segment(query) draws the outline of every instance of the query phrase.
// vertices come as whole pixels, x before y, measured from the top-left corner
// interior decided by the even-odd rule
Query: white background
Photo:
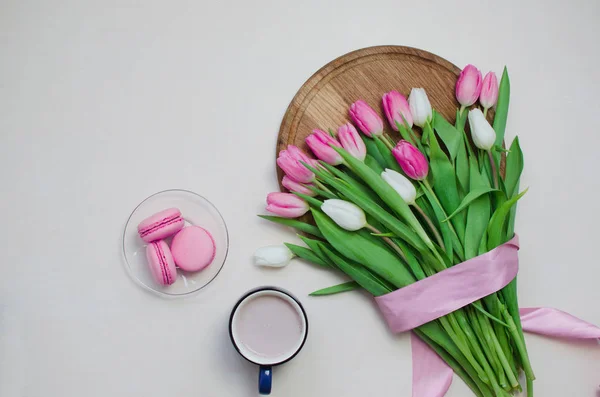
[[[2,224],[0,235],[0,397],[72,396],[255,396],[257,369],[242,360],[229,344],[226,328],[230,308],[244,291],[262,284],[280,285],[301,297],[310,316],[310,336],[303,352],[292,362],[275,370],[274,396],[410,396],[411,365],[408,335],[391,336],[367,295],[352,293],[321,299],[307,297],[308,293],[342,279],[298,261],[281,270],[271,271],[254,268],[250,257],[257,246],[297,240],[293,232],[264,222],[254,215],[263,211],[265,194],[277,188],[274,164],[275,139],[283,113],[298,88],[316,69],[345,52],[372,45],[395,44],[419,47],[441,55],[461,67],[468,63],[499,73],[507,63],[513,84],[507,137],[519,133],[527,162],[521,185],[531,189],[519,206],[518,231],[521,237],[520,301],[523,306],[553,306],[600,325],[599,211],[600,81],[600,3],[596,1],[350,1],[93,1],[4,1],[0,1],[0,168]],[[173,187],[190,189],[208,197],[219,207],[229,226],[232,250],[223,271],[211,287],[191,299],[167,301],[144,292],[129,279],[122,264],[120,240],[125,221],[136,204],[153,192]],[[596,396],[600,377],[600,347],[593,344],[570,344],[533,336],[526,337],[537,376],[536,396]],[[471,395],[458,378],[448,396]]]

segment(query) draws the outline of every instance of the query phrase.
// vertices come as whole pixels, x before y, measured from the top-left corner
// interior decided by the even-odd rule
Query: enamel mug
[[[246,293],[235,305],[230,316],[229,331],[232,342],[239,354],[247,360],[259,366],[258,388],[261,395],[270,395],[273,375],[272,371],[273,367],[284,363],[295,357],[304,345],[308,332],[308,320],[304,309],[300,302],[291,294],[283,290],[273,287],[262,287]]]

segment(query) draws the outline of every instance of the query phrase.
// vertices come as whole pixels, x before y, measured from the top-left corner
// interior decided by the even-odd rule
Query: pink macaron
[[[170,208],[157,213],[143,220],[138,226],[138,232],[141,238],[146,242],[150,242],[163,239],[173,235],[183,228],[184,224],[184,220],[180,211],[176,208]]]
[[[146,257],[154,279],[159,285],[170,285],[174,283],[176,279],[176,266],[170,249],[165,241],[162,240],[149,243],[146,248]]]
[[[210,265],[214,259],[216,250],[213,238],[209,232],[202,228],[197,226],[188,226],[179,231],[173,238],[171,245],[171,251],[176,264],[182,269],[186,271],[198,271],[203,269]]]

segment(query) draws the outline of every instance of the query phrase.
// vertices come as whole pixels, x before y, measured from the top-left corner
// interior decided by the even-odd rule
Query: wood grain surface
[[[386,132],[396,136],[387,123],[383,112],[381,99],[383,94],[394,89],[407,96],[413,87],[425,88],[432,106],[454,124],[456,110],[459,105],[455,98],[455,85],[460,69],[448,61],[434,54],[415,48],[400,46],[376,46],[354,51],[337,58],[320,69],[304,83],[290,103],[282,120],[277,143],[276,154],[290,143],[310,152],[304,140],[316,127],[325,130],[330,128],[334,129],[350,120],[348,110],[351,104],[359,99],[363,99],[378,112],[385,122]],[[277,167],[279,182],[283,176],[282,170]]]

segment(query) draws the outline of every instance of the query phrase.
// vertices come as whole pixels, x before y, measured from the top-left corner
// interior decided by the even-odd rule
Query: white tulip
[[[491,149],[495,142],[496,138],[496,134],[493,128],[486,119],[483,113],[478,107],[468,112],[468,118],[471,132],[471,136],[476,147],[487,151]]]
[[[277,245],[273,246],[268,246],[257,249],[254,254],[254,260],[255,264],[260,266],[275,267],[284,267],[290,262],[294,255],[285,245]]]
[[[403,175],[396,171],[390,169],[386,169],[381,175],[382,178],[399,194],[408,205],[412,205],[415,204],[416,196],[416,190],[412,182],[407,178]]]
[[[361,229],[367,225],[365,214],[361,208],[352,203],[343,200],[335,199],[329,199],[324,201],[323,205],[321,206],[321,210],[326,214],[339,226],[348,231],[355,231]]]
[[[413,119],[413,123],[418,126],[422,127],[428,122],[432,121],[432,108],[426,93],[423,88],[413,88],[409,96],[408,100],[410,109]]]

